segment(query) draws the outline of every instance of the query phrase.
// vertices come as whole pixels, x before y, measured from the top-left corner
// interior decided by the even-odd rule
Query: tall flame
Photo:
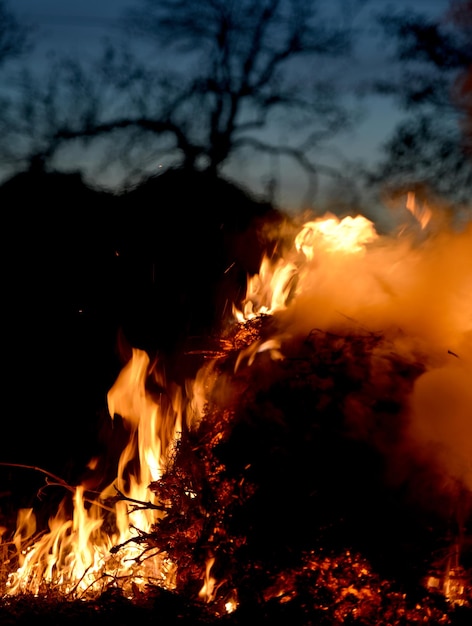
[[[133,349],[131,358],[122,370],[108,394],[108,406],[111,417],[121,416],[129,428],[129,441],[120,456],[116,480],[105,488],[92,502],[86,500],[84,486],[80,485],[74,491],[72,517],[68,512],[65,498],[55,516],[49,519],[49,530],[23,554],[19,548],[36,532],[33,510],[20,511],[15,541],[20,553],[20,567],[10,578],[7,591],[12,595],[21,592],[38,593],[48,585],[54,585],[66,593],[94,592],[100,590],[103,577],[134,575],[134,585],[152,578],[167,586],[172,586],[173,566],[163,554],[147,559],[144,566],[136,568],[131,566],[140,554],[139,547],[130,540],[139,532],[147,532],[156,519],[160,504],[150,497],[149,483],[160,478],[171,445],[179,436],[182,426],[183,399],[180,388],[166,389],[164,377],[157,364],[150,365],[149,356],[143,350]],[[113,547],[120,544],[126,545],[119,558],[112,559],[110,555]],[[155,508],[133,506],[133,502],[154,504]],[[149,389],[150,379],[157,390],[153,394]],[[124,497],[117,500],[117,491]]]

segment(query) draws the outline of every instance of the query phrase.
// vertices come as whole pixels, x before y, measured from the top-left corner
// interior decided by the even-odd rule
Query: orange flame
[[[408,192],[407,196],[406,207],[417,220],[422,229],[426,228],[432,217],[432,211],[426,203],[420,204],[417,202],[415,192]]]
[[[132,357],[122,370],[107,397],[110,416],[120,415],[130,427],[130,439],[120,457],[116,481],[105,488],[94,502],[87,504],[84,497],[84,486],[79,486],[75,489],[72,518],[67,514],[65,499],[55,516],[49,520],[49,530],[22,555],[21,546],[36,532],[33,510],[21,511],[14,540],[20,555],[20,568],[9,577],[8,594],[27,592],[37,594],[48,584],[58,587],[65,593],[94,592],[103,578],[129,575],[132,570],[135,585],[153,577],[166,586],[172,586],[173,566],[164,555],[155,555],[154,559],[148,558],[144,566],[137,568],[132,565],[141,551],[129,540],[136,536],[136,529],[147,532],[156,520],[156,510],[142,507],[133,507],[122,500],[111,505],[107,504],[119,490],[129,501],[158,503],[149,499],[148,483],[159,479],[170,448],[180,433],[182,421],[182,395],[178,387],[171,397],[168,391],[158,401],[146,388],[150,375],[158,386],[164,384],[164,377],[157,367],[150,367],[148,354],[133,348]],[[110,559],[111,549],[118,544],[127,544],[119,559]],[[104,531],[104,524],[111,517],[113,531]]]
[[[295,238],[294,246],[287,259],[282,258],[272,262],[267,256],[263,258],[259,274],[249,278],[247,292],[242,311],[233,306],[233,311],[237,321],[241,323],[262,314],[272,314],[285,309],[288,301],[293,294],[294,285],[300,272],[300,267],[306,260],[311,261],[328,253],[342,253],[349,255],[361,253],[365,249],[365,245],[375,240],[377,235],[373,224],[363,216],[347,217],[341,220],[334,215],[328,214],[327,216],[305,223]],[[298,253],[302,253],[303,257],[301,261]]]

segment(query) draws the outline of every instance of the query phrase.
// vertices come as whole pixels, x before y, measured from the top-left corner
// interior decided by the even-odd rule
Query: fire
[[[429,206],[425,203],[420,204],[417,200],[416,196],[413,192],[409,192],[407,195],[406,207],[417,220],[423,229],[426,228],[432,217],[433,213]]]
[[[134,566],[142,551],[132,540],[141,532],[148,531],[159,513],[159,503],[149,497],[148,483],[159,479],[166,462],[166,455],[172,442],[179,436],[182,420],[182,398],[179,388],[171,396],[165,391],[163,375],[156,364],[150,365],[149,356],[141,350],[133,349],[131,358],[119,375],[108,395],[108,405],[111,418],[119,414],[128,426],[130,434],[128,443],[120,456],[116,480],[105,488],[92,502],[86,502],[84,485],[80,485],[75,489],[70,517],[65,498],[55,516],[49,519],[49,532],[44,534],[23,553],[19,549],[35,533],[35,520],[32,510],[20,511],[14,542],[20,554],[20,568],[9,578],[8,593],[15,594],[22,592],[38,594],[50,584],[66,593],[95,592],[107,586],[107,577],[129,576],[132,571],[135,586],[154,578],[165,585],[172,586],[173,565],[161,555],[148,558],[143,566]],[[120,544],[127,546],[117,558],[111,558],[113,547]],[[159,398],[154,397],[146,388],[152,381],[156,387]],[[132,503],[147,503],[153,508],[136,505]],[[117,499],[117,493],[122,494],[122,499]],[[106,526],[111,525],[111,532]]]
[[[234,306],[235,320],[228,339],[221,338],[222,352],[206,362],[183,387],[166,381],[165,366],[136,347],[107,396],[111,420],[122,417],[130,438],[119,459],[116,479],[97,494],[89,492],[86,484],[74,487],[72,500],[65,498],[55,515],[50,518],[47,531],[37,537],[33,510],[20,511],[13,541],[17,551],[18,567],[9,577],[6,593],[14,596],[21,593],[40,594],[52,586],[66,594],[81,596],[100,593],[113,581],[125,581],[122,586],[130,595],[150,582],[174,590],[180,567],[164,547],[143,542],[164,523],[172,507],[171,496],[149,486],[161,483],[175,460],[176,450],[185,437],[207,427],[213,446],[223,438],[226,426],[212,430],[207,424],[214,418],[209,409],[214,403],[231,417],[231,404],[239,394],[237,386],[226,385],[231,375],[243,375],[266,357],[271,363],[282,362],[314,329],[334,337],[330,346],[341,345],[353,355],[349,367],[356,370],[355,341],[348,345],[351,336],[382,336],[384,341],[374,345],[369,366],[375,385],[390,392],[391,354],[395,353],[412,364],[422,361],[423,369],[414,382],[407,404],[408,418],[403,434],[405,447],[438,466],[446,484],[459,482],[467,493],[472,492],[472,392],[472,224],[460,230],[433,231],[429,238],[419,238],[414,231],[402,231],[402,236],[379,236],[372,222],[361,216],[339,219],[332,214],[305,222],[292,239],[292,245],[281,254],[263,258],[259,274],[248,278],[247,294],[240,309]],[[352,436],[370,443],[391,458],[391,473],[401,472],[403,442],[390,443],[378,425],[367,420],[362,391],[345,398],[346,419]],[[218,538],[223,532],[217,521],[208,532],[214,545],[208,548],[200,574],[199,597],[213,603],[226,580],[219,578]],[[374,593],[366,582],[370,574],[366,565],[355,564],[348,553],[349,571],[354,571],[358,580],[341,584],[340,596],[372,601]],[[406,205],[424,231],[435,220],[428,207],[419,207],[411,195]],[[319,560],[310,553],[309,562],[296,575],[308,570],[326,578],[331,556]],[[267,598],[292,597],[288,580],[281,576],[265,592]],[[188,481],[183,489],[184,508],[200,500],[199,485]],[[186,538],[191,544],[209,521],[203,516]],[[234,610],[236,591],[225,595],[226,612]],[[224,504],[225,490],[235,489],[234,483],[222,481],[219,492]],[[270,318],[274,321],[260,334],[256,321]],[[252,493],[248,481],[240,479],[239,492]],[[231,372],[218,365],[234,357]],[[224,476],[221,463],[215,461],[215,476]],[[328,389],[330,382],[319,377],[319,383]]]
[[[373,223],[362,216],[347,217],[342,220],[333,215],[329,214],[323,218],[306,222],[296,236],[293,249],[289,253],[289,257],[272,260],[267,256],[263,258],[259,274],[249,278],[246,298],[243,304],[243,312],[233,307],[236,319],[240,322],[251,319],[262,314],[273,314],[286,308],[287,303],[293,294],[295,280],[299,273],[301,263],[307,260],[311,261],[320,254],[345,254],[349,256],[363,252],[367,243],[374,241],[377,237]],[[300,286],[295,290],[299,291],[304,287]]]
[[[312,260],[319,249],[331,252],[343,252],[351,254],[361,252],[365,249],[365,244],[374,241],[378,237],[372,222],[363,216],[359,215],[353,218],[349,216],[341,220],[335,216],[330,216],[306,223],[295,239],[295,246],[297,250],[302,250],[307,260]]]

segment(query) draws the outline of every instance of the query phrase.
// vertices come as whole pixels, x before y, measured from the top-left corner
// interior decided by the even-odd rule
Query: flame
[[[377,237],[373,223],[366,218],[360,215],[353,218],[349,216],[341,220],[333,215],[329,214],[323,218],[306,222],[295,238],[294,247],[287,258],[282,258],[272,261],[266,256],[263,257],[259,274],[248,278],[248,285],[246,297],[243,303],[243,311],[238,310],[233,304],[233,312],[238,322],[242,323],[263,314],[272,314],[285,309],[290,298],[293,294],[295,279],[299,274],[301,261],[297,253],[301,253],[303,257],[302,262],[306,260],[321,259],[324,255],[337,253],[351,255],[362,253],[368,243],[374,241]],[[299,287],[296,292],[300,291]]]
[[[244,303],[244,311],[239,311],[233,304],[233,312],[237,320],[242,323],[247,320],[252,319],[262,314],[272,314],[284,308],[290,292],[290,283],[297,270],[296,266],[292,263],[287,263],[282,259],[273,263],[266,255],[262,261],[259,274],[249,277],[248,282],[247,296]]]
[[[301,250],[307,259],[311,260],[315,257],[318,250],[323,250],[334,253],[341,252],[352,254],[361,252],[365,249],[365,245],[378,238],[373,223],[363,216],[359,215],[355,217],[348,216],[341,220],[329,214],[323,218],[305,223],[303,227],[295,239],[295,246],[297,250]]]
[[[379,236],[371,222],[363,217],[338,219],[330,215],[304,224],[294,239],[293,246],[284,259],[278,259],[272,272],[267,271],[267,260],[257,292],[253,290],[254,282],[250,282],[243,312],[239,311],[238,320],[247,320],[267,312],[261,301],[270,302],[269,293],[286,294],[274,310],[278,318],[277,335],[263,343],[257,340],[240,354],[238,363],[245,358],[250,365],[264,346],[276,349],[277,358],[283,358],[286,342],[307,334],[314,328],[332,332],[345,332],[355,328],[382,334],[390,343],[391,349],[410,358],[419,358],[426,364],[426,371],[417,381],[412,395],[409,434],[412,442],[438,462],[447,476],[458,479],[472,492],[472,423],[470,419],[472,403],[471,385],[472,375],[472,222],[461,229],[444,228],[444,219],[434,230],[433,211],[425,205],[419,206],[413,193],[408,196],[407,207],[415,216],[423,229],[429,224],[429,237],[418,239],[413,232],[402,230],[396,235]]]
[[[214,599],[216,591],[215,587],[216,579],[212,577],[210,573],[213,565],[215,561],[215,557],[210,557],[207,561],[205,571],[205,578],[204,583],[199,593],[199,597],[204,599],[206,602],[210,602]]]
[[[432,217],[433,213],[429,206],[425,203],[421,204],[417,202],[416,195],[414,192],[408,192],[407,196],[406,207],[417,220],[420,225],[422,229],[426,228]]]
[[[443,471],[472,490],[472,436],[470,384],[472,373],[472,224],[458,232],[433,232],[429,239],[418,242],[413,235],[402,232],[402,237],[378,235],[371,221],[361,216],[339,219],[331,214],[304,223],[295,236],[289,250],[276,258],[263,257],[259,274],[248,278],[247,293],[240,310],[234,305],[235,324],[244,328],[248,321],[271,314],[276,322],[271,337],[257,337],[243,345],[235,361],[234,370],[252,366],[264,353],[274,360],[284,360],[287,344],[295,337],[303,337],[314,328],[337,332],[355,327],[383,333],[398,354],[418,354],[426,364],[426,372],[417,380],[411,399],[409,433],[412,441],[427,454],[434,454]],[[93,498],[83,484],[75,488],[72,503],[65,499],[54,516],[49,519],[49,530],[34,541],[36,524],[32,510],[20,511],[14,541],[17,550],[19,567],[8,579],[8,594],[39,593],[49,584],[67,593],[98,593],[109,579],[133,575],[133,585],[141,587],[150,579],[171,590],[175,586],[176,566],[165,553],[156,549],[141,560],[139,543],[131,541],[152,528],[157,519],[165,517],[165,505],[149,492],[149,484],[160,480],[172,459],[171,452],[185,429],[197,428],[204,418],[207,399],[219,382],[215,360],[207,362],[184,387],[168,383],[162,366],[136,347],[108,394],[108,408],[112,420],[120,415],[129,432],[129,440],[119,459],[116,479]],[[210,554],[207,560],[199,596],[207,602],[214,600],[220,584],[213,573],[217,555]],[[406,204],[423,228],[431,221],[433,213],[425,206],[419,208],[412,194]],[[347,585],[342,593],[368,598],[372,592]],[[229,598],[226,611],[234,611],[235,599]],[[282,585],[273,596],[285,594]]]
[[[35,533],[35,519],[32,509],[20,511],[14,542],[20,555],[20,567],[8,580],[8,594],[23,592],[37,594],[48,585],[54,585],[65,593],[93,591],[104,577],[128,576],[133,571],[135,585],[144,585],[151,577],[172,588],[174,566],[162,553],[146,560],[145,565],[137,568],[132,565],[140,554],[139,546],[130,541],[139,532],[147,532],[156,520],[159,503],[150,497],[148,485],[160,478],[171,446],[179,436],[182,425],[183,400],[180,388],[165,389],[165,379],[157,364],[150,365],[149,357],[144,351],[133,349],[131,358],[122,370],[108,394],[108,406],[111,418],[120,415],[128,426],[130,434],[129,440],[120,457],[116,480],[105,488],[94,501],[86,502],[84,485],[79,485],[74,492],[72,517],[67,513],[67,500],[63,500],[55,516],[49,519],[49,530],[23,554],[22,546]],[[110,557],[113,546],[126,544],[118,560]],[[156,505],[152,509],[139,506],[133,506],[132,502]],[[156,390],[154,396],[148,389],[152,382]],[[123,494],[123,500],[116,501],[117,491]],[[111,532],[104,529],[105,522],[113,528]]]

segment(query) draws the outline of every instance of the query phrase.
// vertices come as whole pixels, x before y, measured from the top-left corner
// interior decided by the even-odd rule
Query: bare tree
[[[383,15],[381,21],[386,33],[394,44],[394,57],[397,63],[397,72],[386,81],[377,82],[376,88],[382,93],[397,99],[406,112],[406,117],[394,130],[392,135],[385,144],[385,158],[375,170],[371,179],[395,189],[417,186],[453,202],[469,205],[472,192],[472,162],[470,148],[470,95],[470,69],[472,65],[472,3],[468,0],[451,1],[449,12],[438,19],[427,18],[415,12]]]
[[[158,46],[174,51],[181,64],[192,63],[192,75],[184,79],[185,86],[171,103],[177,119],[178,109],[182,107],[206,112],[197,116],[198,131],[190,130],[192,150],[187,150],[186,158],[193,164],[195,158],[203,157],[209,169],[217,170],[235,148],[248,145],[258,150],[284,150],[309,170],[311,163],[304,158],[306,148],[319,141],[326,133],[330,135],[345,122],[344,114],[332,101],[333,94],[317,66],[320,58],[347,53],[349,44],[348,31],[340,24],[331,27],[320,16],[319,3],[311,1],[283,2],[279,0],[227,2],[211,0],[191,3],[180,0],[155,1],[144,0],[140,8],[129,13],[129,20],[139,34],[152,38]],[[296,120],[295,127],[308,117],[316,119],[316,128],[303,133],[303,142],[290,146],[276,146],[262,137],[257,139],[257,132],[267,128],[272,117],[281,112],[288,113]],[[309,74],[309,89],[302,83]],[[178,121],[178,127],[184,127],[183,121]],[[296,67],[295,60],[304,63]]]
[[[22,148],[24,159],[31,160],[32,154],[52,163],[72,141],[103,146],[104,163],[108,165],[118,158],[130,181],[155,170],[160,162],[219,173],[238,156],[246,159],[249,151],[259,159],[273,159],[285,159],[307,174],[310,185],[315,187],[321,174],[341,176],[340,171],[319,161],[320,149],[350,123],[350,115],[339,94],[327,60],[344,59],[352,45],[351,18],[363,0],[329,4],[320,0],[141,0],[122,19],[129,40],[134,38],[149,45],[145,53],[108,47],[92,71],[74,61],[61,62],[53,70],[48,82],[36,82],[30,74],[24,74],[20,86],[22,106],[10,107],[10,118],[3,114],[5,131],[18,133],[15,146]]]

